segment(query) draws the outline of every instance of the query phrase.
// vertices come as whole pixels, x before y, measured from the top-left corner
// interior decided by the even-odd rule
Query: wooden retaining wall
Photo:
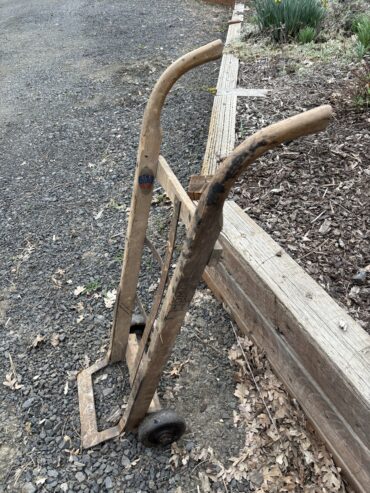
[[[243,332],[247,333],[266,353],[271,364],[290,392],[298,401],[332,453],[353,487],[360,493],[370,493],[370,336],[266,233],[232,201],[228,201],[224,208],[224,226],[219,242],[222,247],[222,256],[218,263],[208,267],[204,275],[205,280],[217,298],[223,302]],[[208,143],[202,169],[204,175],[213,174],[221,158],[234,148],[237,89],[238,60],[234,55],[225,54],[222,60],[219,79],[211,119]],[[244,4],[236,4],[226,43],[239,38]],[[194,206],[187,201],[184,207],[190,210]],[[172,194],[177,195],[175,183]]]

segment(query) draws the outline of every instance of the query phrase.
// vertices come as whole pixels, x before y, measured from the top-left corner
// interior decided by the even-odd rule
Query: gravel
[[[223,36],[230,11],[193,0],[159,0],[155,2],[106,0],[97,2],[36,0],[0,1],[0,40],[2,49],[0,100],[0,154],[1,262],[0,271],[0,359],[5,385],[0,385],[0,483],[6,492],[60,491],[67,492],[89,491],[162,492],[195,491],[200,483],[198,475],[207,465],[190,462],[173,471],[170,465],[171,449],[146,450],[130,433],[84,452],[80,447],[76,373],[106,354],[113,311],[105,307],[104,294],[118,285],[127,215],[142,114],[150,90],[163,69],[178,56],[198,46]],[[227,358],[227,350],[234,342],[227,315],[204,287],[200,287],[159,388],[165,406],[174,408],[187,419],[188,429],[181,443],[188,448],[211,446],[220,460],[226,463],[240,448],[243,437],[230,421],[235,407],[233,369]],[[215,86],[219,64],[213,63],[183,78],[172,91],[164,110],[162,151],[185,186],[190,175],[198,172],[205,148],[212,98],[207,88]],[[96,376],[97,408],[101,425],[106,425],[113,410],[122,405],[122,396],[128,396],[126,369],[116,366]],[[154,215],[151,227],[159,237],[170,212],[166,205]],[[168,372],[179,362],[186,362],[176,379]],[[248,491],[248,485],[239,485],[228,491]],[[79,296],[73,294],[78,285],[87,288]],[[142,291],[156,279],[143,280]],[[214,491],[224,491],[224,486],[214,483]]]

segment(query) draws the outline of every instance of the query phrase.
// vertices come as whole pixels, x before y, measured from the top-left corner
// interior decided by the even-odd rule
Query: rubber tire
[[[183,418],[177,415],[177,414],[174,410],[164,409],[150,414],[146,416],[138,428],[138,438],[140,442],[147,447],[165,446],[178,440],[182,436],[186,429],[186,424]]]

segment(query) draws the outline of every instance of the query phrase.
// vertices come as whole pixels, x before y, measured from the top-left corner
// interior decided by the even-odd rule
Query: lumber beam
[[[208,263],[203,278],[218,299],[222,301],[240,328],[260,347],[264,349],[271,364],[290,392],[298,401],[357,492],[367,493],[370,477],[370,336],[266,233],[232,201],[226,201],[224,208],[224,225],[219,240],[223,255],[218,257],[217,264]],[[160,156],[157,178],[172,201],[178,199],[182,201],[180,216],[187,227],[195,209],[195,205],[170,169],[164,158]]]

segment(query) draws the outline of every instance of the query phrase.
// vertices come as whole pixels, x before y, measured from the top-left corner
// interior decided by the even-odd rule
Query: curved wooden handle
[[[156,174],[161,142],[160,117],[165,98],[173,85],[183,74],[195,67],[221,57],[223,45],[219,39],[183,56],[170,65],[156,83],[149,98],[144,115],[139,145],[129,220],[126,237],[126,242],[119,289],[117,294],[109,354],[109,358],[111,362],[124,359],[131,320],[131,315],[135,298],[141,259],[147,227],[154,181]]]
[[[217,40],[192,51],[181,57],[171,64],[164,72],[158,80],[154,87],[148,100],[143,119],[141,134],[141,139],[145,139],[149,130],[159,130],[160,118],[162,108],[166,97],[172,87],[181,76],[192,69],[198,66],[221,57],[223,48],[223,44],[221,40]]]
[[[308,111],[307,111],[271,125],[257,132],[239,145],[221,164],[200,200],[197,212],[201,215],[200,209],[206,206],[215,205],[222,206],[236,180],[249,165],[268,150],[288,141],[324,130],[328,125],[333,116],[333,111],[331,105],[324,105]]]

